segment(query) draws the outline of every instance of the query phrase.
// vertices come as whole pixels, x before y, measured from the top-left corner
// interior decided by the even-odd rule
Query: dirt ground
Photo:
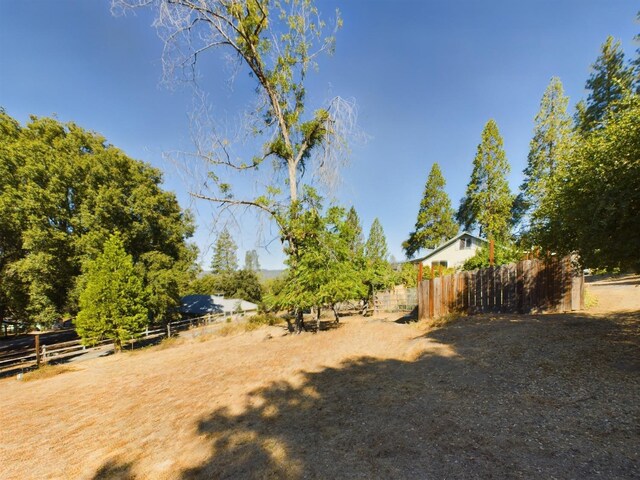
[[[638,289],[630,282],[589,287],[595,296],[609,295],[608,286],[623,290],[624,308],[607,307],[608,298],[600,298],[595,312],[558,315],[464,317],[438,329],[394,322],[395,318],[347,318],[339,328],[318,334],[286,335],[282,328],[270,327],[224,337],[195,337],[166,346],[73,364],[71,372],[31,381],[0,380],[0,478],[7,479],[139,478],[143,479],[284,478],[414,479],[477,478],[640,478],[640,304],[633,307]]]

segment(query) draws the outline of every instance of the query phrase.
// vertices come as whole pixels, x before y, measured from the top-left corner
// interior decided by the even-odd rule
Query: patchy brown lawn
[[[74,371],[29,382],[0,380],[0,476],[4,479],[89,478],[363,478],[640,478],[640,312],[622,313],[531,316],[480,316],[460,319],[442,328],[428,331],[423,326],[380,319],[348,318],[340,328],[315,335],[283,336],[284,331],[276,326],[224,337],[185,339],[166,348],[117,355],[73,365]]]

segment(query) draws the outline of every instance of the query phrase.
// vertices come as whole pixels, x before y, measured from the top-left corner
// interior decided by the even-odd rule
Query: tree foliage
[[[361,260],[353,246],[358,243],[358,223],[353,215],[346,215],[344,209],[335,206],[331,207],[323,214],[319,197],[312,191],[307,191],[306,196],[309,207],[299,214],[291,217],[295,223],[290,226],[302,240],[295,256],[289,256],[287,261],[289,269],[283,285],[276,296],[271,298],[271,304],[281,308],[294,309],[297,314],[298,329],[300,326],[300,311],[314,306],[318,313],[323,306],[333,308],[337,321],[338,315],[336,305],[340,302],[360,298],[364,295],[364,287],[361,274]]]
[[[284,1],[250,0],[228,2],[220,0],[113,0],[114,7],[152,6],[157,14],[155,25],[165,43],[163,62],[167,78],[176,76],[176,69],[187,76],[196,75],[200,64],[211,50],[221,49],[237,62],[235,71],[247,72],[254,82],[257,100],[246,116],[249,120],[242,138],[252,135],[251,145],[259,145],[251,157],[234,152],[232,143],[208,117],[198,119],[195,130],[196,150],[188,159],[195,157],[204,160],[208,166],[208,179],[196,183],[207,186],[207,190],[194,190],[191,195],[218,203],[224,212],[249,206],[267,214],[277,223],[291,270],[306,255],[302,250],[311,244],[309,235],[297,226],[306,223],[301,206],[306,202],[300,195],[312,181],[330,187],[335,183],[340,165],[347,159],[349,134],[354,131],[356,118],[354,104],[339,97],[310,110],[305,83],[309,70],[315,67],[319,53],[332,53],[335,42],[334,35],[343,23],[337,14],[331,32],[327,35],[327,26],[311,0],[290,0]],[[237,195],[233,187],[238,175],[255,173],[257,196]],[[302,181],[308,171],[313,174],[306,186]],[[299,312],[306,300],[300,296]],[[264,177],[277,179],[265,184]]]
[[[464,229],[468,231],[479,225],[480,235],[499,240],[504,240],[509,236],[511,213],[514,198],[510,191],[506,176],[510,170],[503,147],[503,141],[495,121],[491,119],[486,124],[482,133],[482,139],[473,162],[473,170],[463,199],[457,214],[457,220]]]
[[[376,292],[392,286],[394,279],[393,271],[388,260],[388,248],[383,228],[377,217],[372,223],[368,237],[365,246],[365,258],[364,283],[368,289],[369,298],[372,300]]]
[[[77,310],[76,280],[81,272],[81,265],[102,252],[104,243],[112,231],[119,230],[126,249],[140,266],[146,287],[153,284],[154,294],[147,299],[153,313],[161,316],[168,312],[170,302],[177,305],[179,290],[189,281],[196,252],[186,241],[194,231],[191,215],[181,209],[174,195],[161,189],[162,176],[159,171],[142,162],[131,159],[118,149],[106,143],[105,139],[72,123],[63,124],[54,119],[32,117],[24,128],[4,111],[0,111],[0,279],[0,316],[47,325],[66,315],[73,315]]]
[[[126,253],[123,241],[119,233],[115,233],[105,242],[103,252],[94,260],[87,261],[83,290],[79,298],[80,310],[75,321],[76,329],[84,344],[92,345],[103,339],[113,339],[117,351],[121,349],[124,342],[139,335],[148,323],[149,319],[145,299],[145,290],[141,279],[136,273],[132,256]]]
[[[567,111],[568,99],[564,94],[562,84],[559,78],[553,77],[544,93],[540,105],[540,109],[535,118],[534,134],[530,144],[527,166],[524,170],[524,179],[521,189],[524,206],[522,214],[528,213],[529,217],[528,228],[534,232],[544,227],[548,220],[541,208],[541,203],[549,194],[556,184],[554,176],[556,170],[561,163],[566,160],[574,143],[573,122]]]
[[[558,186],[547,197],[541,206],[549,220],[540,231],[539,242],[547,249],[561,253],[578,252],[585,266],[604,268],[640,269],[640,95],[628,93],[606,116],[600,128],[594,131],[575,148],[571,156],[556,173],[554,180]]]
[[[237,298],[256,303],[261,302],[263,290],[256,273],[251,270],[243,269],[235,271],[216,274],[207,274],[192,281],[188,288],[188,294],[212,295],[221,294],[228,298]]]
[[[235,271],[238,269],[237,246],[227,228],[224,228],[217,238],[214,248],[214,252],[211,265],[211,270],[213,274],[230,273]]]
[[[417,252],[423,249],[433,249],[446,240],[455,236],[458,230],[454,217],[455,213],[451,206],[451,202],[447,194],[444,190],[445,182],[438,164],[434,163],[428,176],[415,225],[414,231],[410,233],[409,238],[402,244],[408,258],[412,258]]]
[[[610,110],[616,106],[625,95],[631,92],[634,80],[633,67],[625,64],[624,55],[620,42],[609,36],[601,47],[601,54],[592,66],[593,71],[585,86],[589,93],[586,102],[578,104],[576,119],[578,130],[584,134],[601,127],[603,121]]]
[[[251,271],[256,273],[260,271],[260,267],[259,258],[258,254],[256,250],[248,250],[245,255],[245,262],[244,269]]]

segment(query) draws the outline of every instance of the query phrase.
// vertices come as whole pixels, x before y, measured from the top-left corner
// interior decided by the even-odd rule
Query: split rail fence
[[[584,308],[584,277],[582,271],[574,267],[571,257],[543,259],[526,260],[502,266],[458,273],[420,281],[418,287],[418,319],[436,318],[455,312],[471,314],[492,312],[517,313],[541,313],[564,312],[579,310]]]
[[[48,363],[60,363],[88,352],[113,349],[113,340],[104,339],[91,346],[84,346],[79,338],[71,341],[46,344],[36,337],[35,342],[35,347],[23,347],[0,355],[0,376],[6,376],[17,372],[29,370]],[[140,333],[136,338],[130,341],[127,345],[133,347],[147,344],[165,337],[171,337],[181,331],[187,330],[192,327],[218,322],[222,319],[222,315],[210,315],[201,317],[170,322],[165,326],[153,326]]]

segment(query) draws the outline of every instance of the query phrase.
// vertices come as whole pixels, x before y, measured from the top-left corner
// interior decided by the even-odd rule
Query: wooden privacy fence
[[[459,312],[471,314],[489,312],[530,313],[544,313],[574,311],[584,308],[584,278],[582,272],[574,267],[570,257],[527,260],[516,263],[472,271],[461,272],[432,279],[422,280],[418,286],[418,319],[436,318],[454,312]]]

